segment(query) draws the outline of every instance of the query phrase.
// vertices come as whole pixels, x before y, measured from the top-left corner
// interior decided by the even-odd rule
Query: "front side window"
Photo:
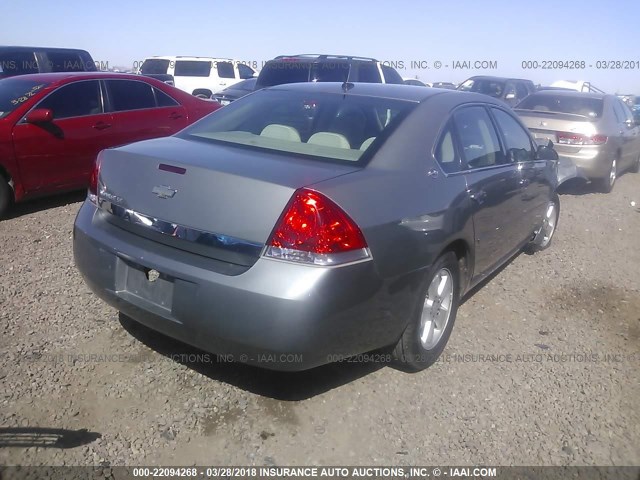
[[[217,72],[219,78],[235,78],[234,68],[232,62],[216,62],[216,66]]]
[[[255,92],[250,99],[244,97],[188,128],[180,135],[185,138],[289,154],[308,155],[320,160],[345,161],[357,162],[372,143],[399,124],[406,115],[417,103],[393,99],[320,92],[307,93],[274,89]]]
[[[174,75],[175,76],[202,77],[206,77],[210,76],[211,68],[211,61],[198,61],[178,60],[175,62]]]
[[[509,157],[512,162],[522,162],[534,160],[535,154],[529,135],[517,121],[510,115],[502,110],[493,108],[492,110],[497,123],[502,133],[506,146]]]
[[[101,114],[103,110],[99,81],[95,80],[90,81],[80,81],[60,87],[40,102],[35,108],[52,110],[54,119],[60,119]]]
[[[111,109],[114,111],[125,111],[152,108],[156,108],[156,101],[152,87],[148,84],[140,81],[126,80],[107,80]]]
[[[467,107],[456,112],[453,119],[462,149],[463,160],[470,169],[487,167],[504,163],[504,156],[501,150],[497,135],[487,111],[482,107]]]

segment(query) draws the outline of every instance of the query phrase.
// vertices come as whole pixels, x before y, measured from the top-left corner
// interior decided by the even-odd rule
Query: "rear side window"
[[[232,62],[216,62],[217,73],[220,78],[235,78],[235,74]]]
[[[535,156],[532,144],[529,135],[517,121],[509,114],[501,110],[493,108],[492,110],[504,139],[506,148],[509,153],[511,161],[516,162],[522,162],[534,160]]]
[[[0,52],[0,77],[36,73],[40,72],[37,63],[34,52],[12,52]]]
[[[79,54],[74,52],[47,52],[46,56],[48,60],[49,68],[51,72],[62,72],[85,71],[87,70],[85,63]]]
[[[381,66],[386,83],[391,84],[403,84],[404,81],[397,71],[392,67],[385,65]]]
[[[170,64],[170,60],[166,59],[146,59],[143,63],[140,69],[140,73],[146,75],[150,75],[166,74]]]
[[[197,61],[177,60],[175,64],[174,76],[209,77],[211,70],[211,61]]]
[[[55,119],[60,119],[83,116],[94,115],[103,113],[99,81],[79,81],[62,87],[52,93],[39,103],[35,108],[51,109]]]
[[[358,77],[356,81],[364,83],[381,83],[380,73],[379,73],[377,65],[372,62],[370,63],[362,63],[358,64]]]
[[[156,98],[157,106],[160,107],[170,107],[180,104],[171,97],[158,89],[154,88],[153,89]]]
[[[451,125],[450,121],[436,146],[435,157],[443,170],[447,173],[453,173],[461,170],[460,162],[456,152],[453,133]]]
[[[523,109],[537,111],[546,111],[571,114],[584,116],[590,118],[598,118],[602,116],[603,106],[603,99],[585,97],[579,93],[575,95],[556,95],[539,93],[530,95],[517,105],[517,109]]]
[[[255,74],[254,70],[246,65],[242,64],[238,64],[238,69],[240,78],[243,79],[247,79],[252,78]]]
[[[154,93],[151,86],[143,82],[128,80],[107,80],[110,101],[112,111],[122,111],[155,108],[156,104]]]
[[[482,168],[504,163],[504,156],[501,150],[497,135],[487,111],[482,107],[467,107],[456,112],[453,119],[462,149],[462,155],[464,160],[469,168]]]

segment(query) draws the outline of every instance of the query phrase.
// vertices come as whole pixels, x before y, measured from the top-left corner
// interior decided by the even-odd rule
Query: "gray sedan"
[[[407,370],[418,370],[433,364],[447,344],[461,297],[523,248],[533,251],[549,247],[558,220],[559,201],[555,191],[557,155],[550,145],[537,147],[527,129],[501,101],[479,94],[378,84],[324,83],[284,85],[263,90],[229,104],[174,136],[102,151],[97,160],[87,200],[79,210],[74,229],[74,260],[90,288],[105,301],[138,322],[207,351],[270,369],[300,370],[386,347]]]

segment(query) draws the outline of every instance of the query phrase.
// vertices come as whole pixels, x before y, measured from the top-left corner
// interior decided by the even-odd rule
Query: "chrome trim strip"
[[[216,248],[258,258],[264,246],[260,244],[230,236],[193,228],[170,222],[138,212],[132,209],[122,207],[108,201],[99,198],[98,205],[100,209],[113,215],[118,219],[149,231],[202,246]]]

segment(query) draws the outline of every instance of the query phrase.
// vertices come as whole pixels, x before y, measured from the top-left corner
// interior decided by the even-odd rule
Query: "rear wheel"
[[[402,336],[395,347],[394,356],[405,369],[412,371],[418,371],[426,368],[435,363],[445,347],[453,328],[459,303],[460,287],[458,261],[456,256],[452,252],[448,252],[437,259],[422,284],[419,297],[409,323]]]
[[[193,91],[192,95],[203,99],[210,99],[212,95],[212,91],[205,89],[197,89]]]
[[[13,196],[11,186],[0,176],[0,219],[4,217],[9,209],[10,208]]]
[[[615,157],[611,162],[608,176],[602,178],[597,181],[597,185],[599,190],[604,193],[610,193],[613,189],[617,176],[618,166],[618,162]]]
[[[555,193],[553,197],[548,203],[542,223],[535,235],[533,240],[525,247],[525,252],[532,254],[533,253],[547,249],[550,245],[556,229],[559,217],[560,207],[559,196]]]

